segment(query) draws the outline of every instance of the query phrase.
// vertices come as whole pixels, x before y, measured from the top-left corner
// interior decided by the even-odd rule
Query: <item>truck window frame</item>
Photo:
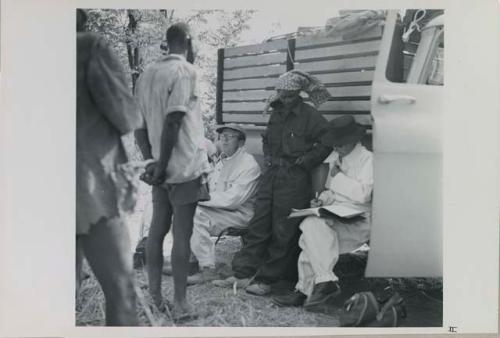
[[[436,57],[439,45],[444,41],[444,26],[433,26],[425,29],[422,31],[421,38],[414,58],[413,59],[407,79],[405,83],[413,84],[432,85],[427,83],[432,70],[432,63],[434,58]]]

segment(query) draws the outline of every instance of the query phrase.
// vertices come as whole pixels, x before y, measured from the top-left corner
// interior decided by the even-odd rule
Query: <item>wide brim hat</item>
[[[225,129],[231,129],[240,132],[243,136],[243,140],[247,139],[246,138],[246,134],[245,130],[241,125],[233,123],[230,123],[226,124],[217,126],[215,130],[216,130],[217,133],[223,133],[221,132]]]
[[[321,143],[327,146],[333,147],[336,146],[340,146],[351,143],[356,143],[362,139],[366,133],[366,126],[357,123],[353,117],[349,115],[345,115],[339,117],[332,120],[328,123],[327,131],[323,135],[321,139]]]

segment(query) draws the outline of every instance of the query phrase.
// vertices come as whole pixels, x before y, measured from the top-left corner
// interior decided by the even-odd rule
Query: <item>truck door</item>
[[[371,100],[373,124],[374,176],[372,227],[370,250],[366,272],[366,277],[442,277],[442,126],[443,104],[442,59],[443,42],[443,15],[431,20],[421,32],[421,37],[406,80],[391,78],[391,68],[394,63],[394,54],[395,42],[401,39],[393,34],[402,34],[396,30],[397,12],[389,12],[387,19],[373,81]]]

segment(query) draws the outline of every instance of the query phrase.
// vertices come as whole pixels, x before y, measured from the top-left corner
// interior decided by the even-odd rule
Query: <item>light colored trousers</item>
[[[230,227],[241,228],[247,227],[249,222],[253,215],[249,213],[245,213],[237,210],[236,211],[205,207],[199,205],[195,211],[193,233],[191,239],[191,251],[198,261],[200,267],[215,267],[215,244],[210,236],[218,236],[220,232]]]
[[[298,261],[298,266],[299,280],[295,288],[307,296],[311,295],[314,284],[330,281],[337,281],[338,277],[333,273],[333,269],[338,260],[339,255],[353,251],[360,247],[369,240],[370,230],[370,213],[364,219],[350,223],[344,223],[338,220],[310,216],[303,220],[300,226],[302,234],[299,240],[299,245],[302,249]]]

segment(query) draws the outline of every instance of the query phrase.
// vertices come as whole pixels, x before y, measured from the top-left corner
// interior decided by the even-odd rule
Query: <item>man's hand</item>
[[[333,191],[329,190],[325,190],[319,195],[318,200],[320,201],[322,206],[327,205],[331,205],[335,200],[335,194]]]
[[[313,208],[321,207],[323,205],[323,201],[319,199],[318,199],[315,198],[310,201],[310,206]]]
[[[295,164],[300,166],[303,165],[304,161],[304,156],[301,156],[297,158],[295,162]]]
[[[264,159],[264,163],[266,167],[271,167],[272,165],[272,157],[270,156],[265,156]]]
[[[164,169],[161,169],[159,165],[156,165],[154,169],[153,176],[152,174],[151,184],[157,186],[163,184],[166,178],[166,173]]]
[[[147,164],[145,168],[145,172],[140,176],[140,179],[149,185],[158,185],[162,184],[166,177],[164,171],[160,170],[158,165],[157,162],[152,162]],[[158,182],[161,180],[160,184]]]
[[[341,173],[341,171],[340,167],[338,163],[335,163],[330,172],[330,176],[333,177],[339,173],[340,171]]]

